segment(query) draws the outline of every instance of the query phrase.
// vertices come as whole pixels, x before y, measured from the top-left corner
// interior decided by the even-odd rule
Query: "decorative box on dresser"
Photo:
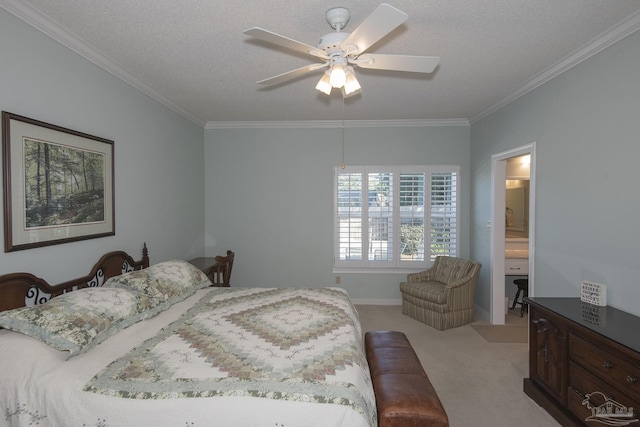
[[[524,380],[524,392],[545,409],[564,426],[604,425],[604,412],[618,412],[618,415],[607,417],[616,421],[637,420],[640,407],[640,318],[609,306],[603,307],[582,303],[579,298],[526,298],[530,308],[529,319],[529,377]],[[600,422],[595,423],[584,421],[597,414]],[[628,425],[640,426],[640,421],[634,421]],[[635,416],[627,418],[631,411]]]

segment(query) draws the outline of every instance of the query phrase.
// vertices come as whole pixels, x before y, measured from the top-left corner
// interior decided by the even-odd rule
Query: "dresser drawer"
[[[529,275],[529,264],[528,259],[524,258],[505,258],[505,275]]]
[[[640,360],[635,365],[573,334],[570,334],[569,341],[569,355],[571,360],[579,364],[595,375],[603,379],[630,397],[636,400],[640,400]]]
[[[604,404],[606,398],[613,400],[626,409],[639,407],[640,403],[622,392],[613,387],[575,363],[571,362],[569,367],[570,371],[570,375],[568,393],[568,401],[567,405],[570,411],[581,420],[585,420],[589,416],[593,415],[592,408],[597,408]],[[583,404],[589,394],[589,407]]]

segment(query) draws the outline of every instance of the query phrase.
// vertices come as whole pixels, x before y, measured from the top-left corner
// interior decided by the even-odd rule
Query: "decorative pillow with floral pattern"
[[[69,352],[69,357],[86,351],[108,338],[116,332],[141,320],[153,316],[159,312],[154,301],[141,293],[125,289],[97,287],[92,287],[70,292],[54,298],[43,304],[15,309],[0,313],[0,327],[22,333],[42,341],[56,349]]]
[[[142,270],[138,270],[112,277],[105,282],[103,287],[109,287],[122,288],[136,291],[152,299],[159,306],[165,309],[169,306],[194,294],[197,290],[211,285],[209,278],[199,269],[188,262],[183,260],[172,260],[159,263]]]

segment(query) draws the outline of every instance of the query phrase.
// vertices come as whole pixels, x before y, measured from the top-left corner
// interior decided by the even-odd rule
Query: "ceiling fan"
[[[370,69],[422,73],[432,73],[439,63],[440,57],[402,55],[372,54],[364,52],[408,19],[407,14],[383,2],[351,33],[341,32],[351,18],[349,9],[342,7],[331,8],[326,13],[326,20],[335,31],[320,37],[315,47],[258,27],[249,28],[244,33],[253,37],[293,50],[309,54],[321,62],[308,65],[259,81],[258,84],[271,85],[279,84],[312,72],[326,69],[315,88],[329,96],[333,87],[340,89],[345,97],[359,92],[361,87],[355,75],[354,66]]]

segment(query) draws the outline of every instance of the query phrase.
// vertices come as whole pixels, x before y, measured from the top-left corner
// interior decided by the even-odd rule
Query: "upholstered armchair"
[[[473,261],[454,257],[438,256],[430,270],[408,274],[406,282],[400,283],[403,305],[403,314],[440,330],[461,326],[470,323],[474,320],[474,297],[481,264]]]

